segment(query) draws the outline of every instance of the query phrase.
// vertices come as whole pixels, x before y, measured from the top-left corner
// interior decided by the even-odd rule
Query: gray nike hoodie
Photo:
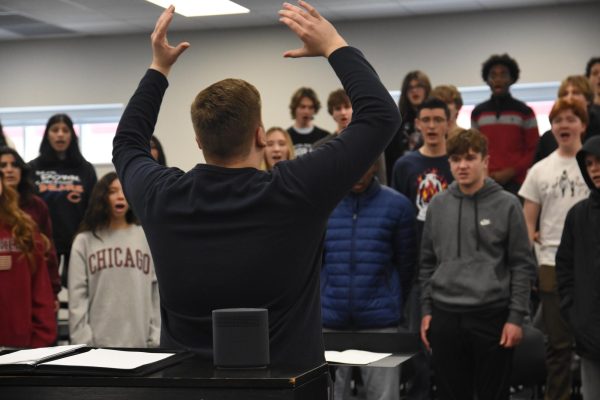
[[[521,204],[515,196],[505,191],[491,179],[486,178],[484,186],[473,195],[466,195],[461,192],[456,182],[452,183],[447,191],[437,194],[432,200],[428,208],[421,246],[419,281],[422,287],[422,315],[431,315],[432,305],[442,309],[455,312],[466,312],[509,307],[508,322],[521,325],[523,318],[527,313],[531,283],[535,277],[535,263],[528,237]]]

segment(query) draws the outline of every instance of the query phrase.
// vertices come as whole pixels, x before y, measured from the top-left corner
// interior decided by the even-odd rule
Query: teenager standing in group
[[[0,174],[0,311],[0,346],[31,348],[50,346],[56,340],[57,328],[54,307],[54,299],[45,259],[49,244],[47,239],[40,234],[34,221],[18,206],[18,194],[9,186],[5,184],[2,171]]]
[[[23,160],[16,150],[8,147],[2,147],[0,150],[0,169],[4,174],[5,184],[13,189],[18,193],[19,207],[29,215],[37,225],[40,231],[50,240],[49,249],[46,255],[46,263],[56,301],[55,308],[58,309],[58,294],[61,289],[61,284],[59,274],[59,268],[56,254],[56,250],[52,241],[52,224],[48,208],[46,204],[40,197],[35,194],[35,187],[32,180],[32,174],[31,169]]]
[[[71,118],[65,114],[55,114],[48,120],[40,147],[40,155],[29,163],[34,172],[34,182],[41,198],[45,201],[49,208],[53,229],[53,238],[59,260],[63,259],[63,269],[62,282],[65,287],[68,274],[68,262],[72,241],[85,212],[91,191],[97,180],[96,174],[92,164],[85,160],[79,149],[78,140]]]
[[[112,172],[104,176],[95,186],[79,232],[74,241],[70,260],[69,277],[69,320],[71,343],[107,347],[157,347],[159,343],[160,323],[158,288],[151,254],[142,227],[138,225],[126,199],[116,173]]]

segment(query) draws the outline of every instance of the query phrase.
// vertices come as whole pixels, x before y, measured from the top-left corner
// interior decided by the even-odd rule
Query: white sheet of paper
[[[39,360],[72,351],[78,348],[87,346],[83,344],[71,345],[48,347],[15,351],[9,354],[0,356],[0,365],[7,364],[26,364],[33,365]]]
[[[389,356],[393,353],[377,353],[365,351],[349,349],[342,352],[334,351],[325,351],[325,358],[327,362],[343,363],[347,364],[364,365],[377,361]]]
[[[87,352],[63,358],[45,363],[44,365],[69,366],[76,367],[90,367],[105,368],[128,369],[132,369],[164,359],[176,353],[157,353],[126,351],[103,349],[93,349]]]

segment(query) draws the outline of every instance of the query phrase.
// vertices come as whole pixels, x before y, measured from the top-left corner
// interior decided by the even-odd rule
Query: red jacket
[[[36,272],[32,274],[26,258],[17,247],[10,231],[6,226],[0,226],[0,346],[33,348],[53,345],[57,334],[57,327],[54,309],[54,297],[44,256],[43,246],[39,234],[36,234],[36,247],[35,258],[37,267]]]

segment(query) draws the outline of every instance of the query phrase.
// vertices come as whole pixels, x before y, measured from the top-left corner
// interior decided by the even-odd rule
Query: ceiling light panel
[[[250,10],[238,4],[228,0],[145,0],[156,5],[166,8],[171,5],[175,5],[175,12],[184,16],[189,17],[224,15],[248,13]]]

